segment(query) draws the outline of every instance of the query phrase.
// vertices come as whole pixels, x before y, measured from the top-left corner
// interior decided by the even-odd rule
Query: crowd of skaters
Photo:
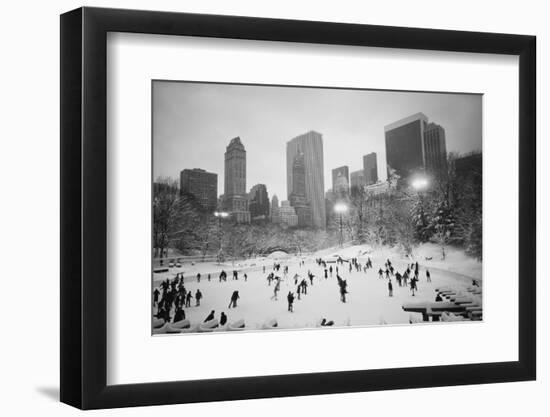
[[[183,273],[178,273],[172,281],[168,278],[160,283],[160,288],[155,288],[153,292],[153,306],[157,308],[155,316],[167,322],[177,322],[185,319],[185,309],[193,307],[192,302],[194,298],[194,307],[199,307],[204,296],[199,288],[193,293],[185,289]],[[366,273],[374,267],[370,256],[361,263],[357,257],[346,260],[339,256],[335,259],[328,260],[321,258],[315,259],[315,263],[322,269],[322,278],[327,281],[335,275],[340,300],[343,304],[347,302],[348,282],[343,276],[346,271],[350,274],[354,271]],[[399,287],[408,287],[413,297],[418,290],[419,274],[419,263],[415,262],[406,265],[406,269],[401,273],[395,269],[391,261],[387,259],[383,266],[378,269],[378,278],[387,280],[388,296],[393,297],[393,278]],[[287,311],[293,314],[295,301],[300,299],[308,294],[308,287],[313,287],[316,276],[309,269],[303,278],[302,269],[305,265],[305,260],[301,259],[298,264],[300,270],[295,273],[289,281],[294,283],[295,291],[290,290],[287,295]],[[289,266],[276,261],[266,277],[268,287],[274,286],[270,301],[278,301],[278,296],[281,289],[281,281],[289,278]],[[238,308],[239,291],[235,290],[231,295],[227,309]],[[232,281],[237,281],[242,277],[246,283],[249,277],[244,272],[240,278],[238,270],[232,270]],[[219,283],[228,281],[228,273],[222,269],[218,276]],[[219,324],[223,326],[227,323],[227,316],[223,310],[220,314]],[[212,310],[204,320],[205,323],[215,319],[215,310]],[[333,321],[323,318],[321,326],[332,325]],[[425,269],[426,282],[431,282],[430,271]],[[201,282],[202,275],[197,272],[196,279],[197,283]],[[262,272],[266,274],[266,265],[262,265]],[[207,281],[211,282],[211,274],[207,273]]]

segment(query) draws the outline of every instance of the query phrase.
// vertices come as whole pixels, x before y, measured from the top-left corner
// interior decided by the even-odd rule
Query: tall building
[[[279,210],[279,221],[281,225],[289,226],[293,227],[298,225],[299,220],[294,207],[291,206],[289,201],[282,201]]]
[[[447,170],[447,157],[446,146],[445,131],[441,126],[434,123],[429,123],[426,127],[424,134],[425,164],[426,170],[435,173],[444,174]]]
[[[249,193],[249,208],[251,219],[269,219],[270,204],[267,189],[264,184],[255,184],[251,189]]]
[[[272,223],[279,223],[280,218],[279,217],[279,203],[277,195],[273,195],[271,202],[270,218]]]
[[[378,180],[377,157],[377,153],[373,152],[363,156],[363,168],[365,183],[366,185],[375,184]]]
[[[350,192],[351,196],[355,196],[367,185],[365,180],[364,171],[365,170],[358,170],[350,173]]]
[[[294,158],[292,170],[292,192],[289,197],[290,204],[294,208],[298,218],[298,225],[301,227],[308,227],[312,226],[312,213],[310,205],[306,195],[306,181],[305,160],[303,152],[299,152]]]
[[[441,167],[446,167],[446,149],[444,128],[432,123],[428,124],[428,118],[422,113],[418,113],[385,126],[386,155],[388,174],[393,171],[403,180],[420,171],[433,171]]]
[[[246,190],[246,151],[239,137],[232,139],[226,149],[225,156],[225,168],[224,197],[224,209],[230,213],[236,222],[241,223],[250,223],[250,212],[248,206],[248,200]]]
[[[312,223],[314,227],[326,228],[326,216],[324,194],[324,175],[323,146],[322,135],[316,131],[311,131],[302,135],[298,136],[287,142],[287,194],[289,199],[293,191],[293,167],[295,158],[298,153],[303,153],[305,170],[305,195],[310,205],[312,216]]]
[[[194,168],[196,169],[185,169],[180,172],[180,193],[194,196],[197,201],[206,211],[211,212],[215,211],[217,207],[217,174],[208,172],[202,169]]]
[[[349,170],[348,166],[342,166],[332,170],[332,188],[333,192],[338,199],[346,199],[349,195]]]

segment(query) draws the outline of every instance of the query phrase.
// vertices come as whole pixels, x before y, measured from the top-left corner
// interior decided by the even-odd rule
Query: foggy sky
[[[332,187],[331,172],[333,168],[348,164],[350,172],[362,169],[362,156],[371,152],[377,152],[379,180],[386,180],[384,126],[418,112],[424,113],[430,121],[439,124],[445,129],[447,150],[463,153],[482,149],[482,96],[469,94],[420,93],[385,91],[279,87],[179,82],[153,81],[153,179],[166,175],[178,180],[180,171],[186,168],[201,168],[218,174],[218,195],[223,193],[224,152],[230,140],[238,135],[247,150],[247,191],[256,183],[266,184],[270,198],[276,193],[280,200],[286,200],[286,142],[303,133],[313,130],[323,134],[325,191]]]

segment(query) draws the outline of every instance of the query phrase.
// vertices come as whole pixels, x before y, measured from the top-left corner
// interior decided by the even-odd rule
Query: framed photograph
[[[88,409],[534,380],[536,375],[535,37],[529,36],[228,16],[91,8],[81,8],[61,15],[61,402]]]

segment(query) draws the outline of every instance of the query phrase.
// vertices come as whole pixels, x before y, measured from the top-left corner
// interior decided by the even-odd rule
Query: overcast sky
[[[279,87],[156,81],[153,86],[153,177],[169,176],[179,180],[179,172],[186,168],[201,168],[218,174],[218,192],[223,193],[224,151],[230,140],[239,135],[247,152],[247,191],[256,183],[266,183],[270,199],[275,192],[281,200],[286,199],[286,142],[311,129],[323,134],[325,191],[331,188],[331,169],[347,164],[351,172],[362,168],[362,156],[371,152],[377,152],[379,180],[386,180],[384,126],[415,113],[422,112],[433,122],[445,127],[447,150],[463,153],[482,149],[482,95],[401,92],[385,91]]]

